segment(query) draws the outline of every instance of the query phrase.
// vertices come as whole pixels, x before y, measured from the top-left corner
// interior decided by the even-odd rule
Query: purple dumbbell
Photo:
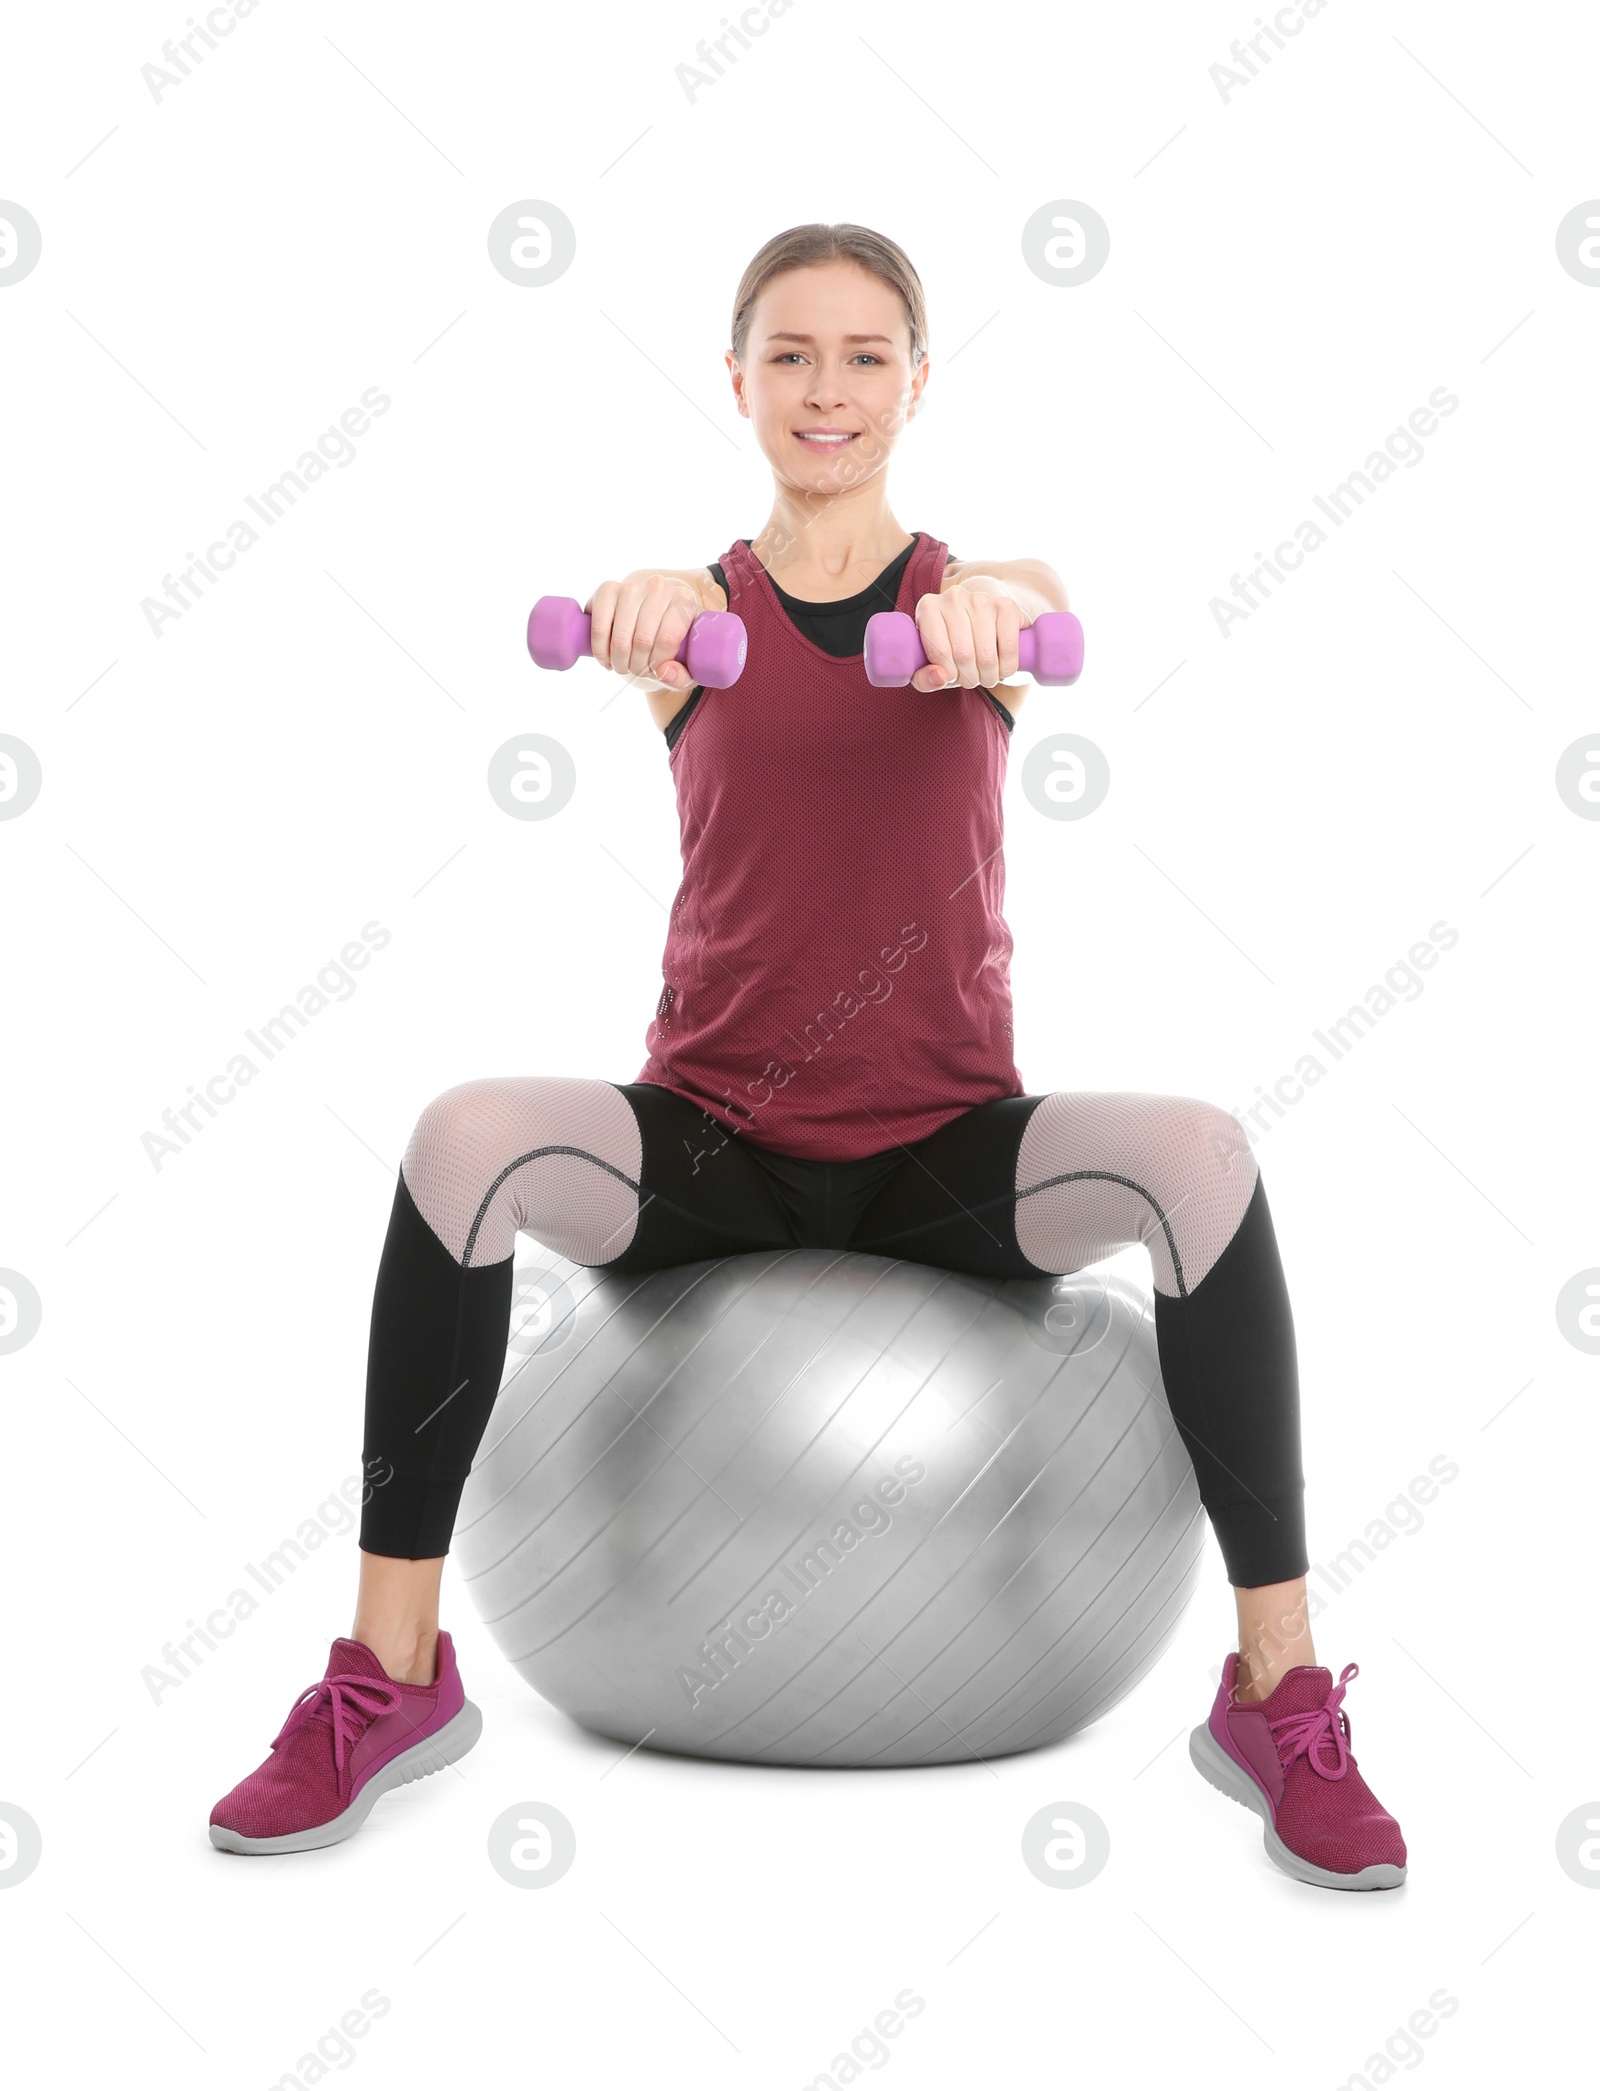
[[[734,613],[711,611],[698,614],[674,659],[686,666],[695,683],[714,689],[727,688],[737,681],[746,660],[747,636],[742,620]],[[527,648],[536,665],[553,670],[567,670],[581,657],[591,655],[591,618],[575,599],[547,596],[540,598],[528,617]]]
[[[1078,618],[1070,612],[1045,612],[1018,633],[1018,667],[1042,685],[1067,685],[1077,680],[1083,665],[1083,632]],[[876,687],[904,687],[928,662],[913,616],[885,611],[872,616],[866,625],[864,663],[868,681]]]

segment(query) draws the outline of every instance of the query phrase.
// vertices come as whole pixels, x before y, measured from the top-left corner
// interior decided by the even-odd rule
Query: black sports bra
[[[791,596],[772,580],[773,590],[796,629],[832,656],[842,658],[862,653],[867,620],[875,613],[894,608],[903,574],[918,543],[915,538],[872,584],[851,597],[823,602],[813,602]],[[696,684],[685,703],[663,729],[669,751],[704,691]],[[1010,732],[1014,726],[1013,714],[987,689],[984,693]],[[709,571],[727,596],[727,579],[719,562],[709,562]]]

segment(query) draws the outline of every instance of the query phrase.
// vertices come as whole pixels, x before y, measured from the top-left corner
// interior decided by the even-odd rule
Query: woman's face
[[[727,360],[741,411],[752,420],[758,441],[779,480],[798,491],[822,495],[854,489],[883,469],[905,422],[913,415],[927,377],[927,359],[912,373],[909,322],[903,302],[894,288],[852,261],[838,260],[785,271],[767,282],[752,313],[742,363],[728,351]],[[826,431],[845,440],[807,439],[806,431]]]

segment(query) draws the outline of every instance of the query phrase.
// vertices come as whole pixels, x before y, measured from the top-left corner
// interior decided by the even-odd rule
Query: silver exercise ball
[[[1000,1281],[849,1251],[795,1248],[611,1275],[550,1256],[519,1272],[507,1372],[462,1504],[453,1548],[482,1619],[528,1684],[586,1728],[618,1741],[704,1757],[807,1766],[892,1766],[977,1760],[1052,1743],[1095,1719],[1133,1688],[1172,1635],[1197,1578],[1205,1527],[1194,1472],[1161,1388],[1150,1295],[1112,1274]]]

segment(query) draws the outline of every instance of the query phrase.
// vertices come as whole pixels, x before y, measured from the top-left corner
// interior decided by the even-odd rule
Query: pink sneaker
[[[346,1839],[360,1827],[380,1794],[445,1767],[467,1753],[478,1740],[483,1725],[480,1710],[465,1699],[450,1634],[438,1633],[437,1678],[426,1686],[391,1681],[372,1649],[350,1638],[334,1639],[324,1677],[300,1696],[272,1745],[272,1755],[220,1801],[211,1813],[210,1839],[219,1849],[239,1853],[282,1853],[316,1849]]]
[[[1189,1755],[1208,1782],[1263,1817],[1266,1852],[1279,1868],[1300,1881],[1344,1890],[1398,1887],[1406,1878],[1406,1848],[1398,1824],[1372,1795],[1348,1749],[1350,1722],[1341,1705],[1348,1681],[1359,1673],[1357,1664],[1347,1664],[1334,1687],[1329,1669],[1311,1664],[1290,1669],[1265,1700],[1241,1702],[1233,1696],[1240,1658],[1235,1651],[1228,1655],[1209,1722],[1192,1730]]]

